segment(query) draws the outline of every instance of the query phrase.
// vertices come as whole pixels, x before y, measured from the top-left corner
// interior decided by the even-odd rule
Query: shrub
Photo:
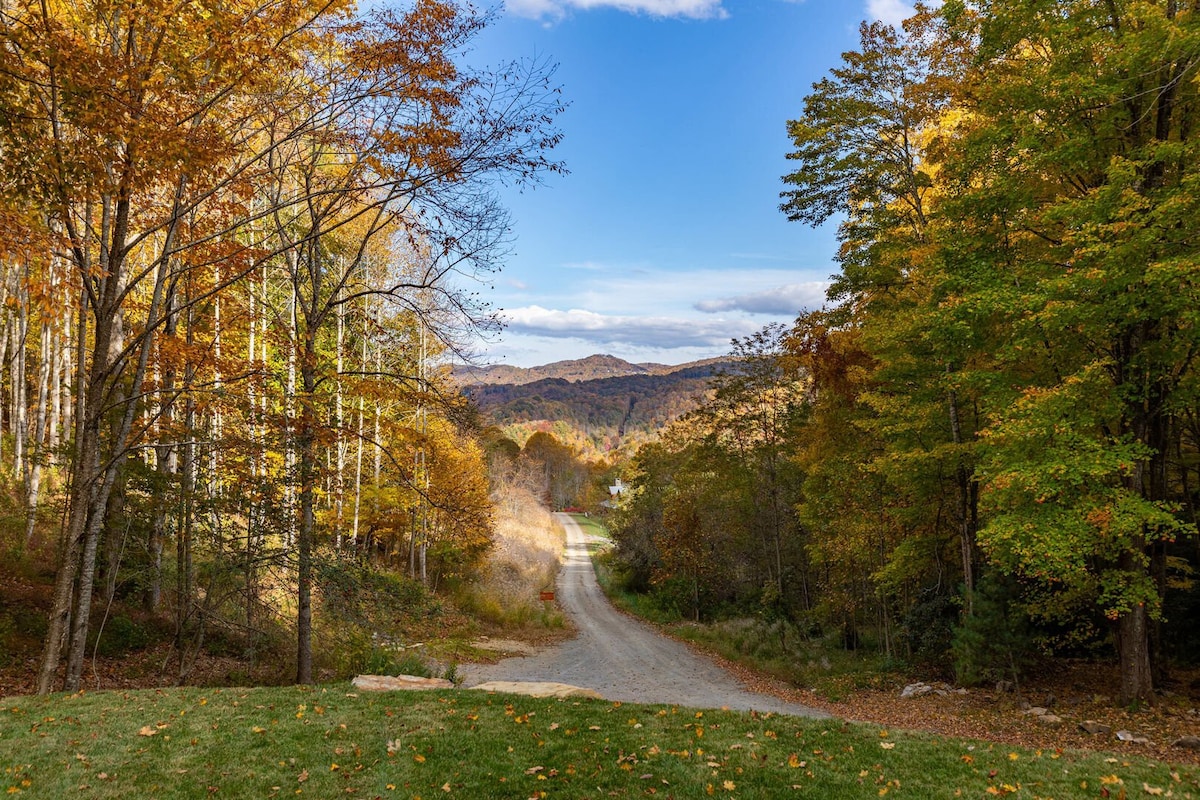
[[[1027,615],[1018,603],[1019,587],[1013,579],[1006,576],[986,573],[979,581],[974,592],[972,614],[964,616],[954,633],[952,650],[957,681],[964,685],[974,685],[1006,678],[1019,685],[1022,671],[1032,649],[1032,635]]]
[[[426,678],[433,677],[433,673],[425,664],[419,655],[411,651],[398,651],[385,647],[372,647],[354,671],[360,674],[383,675],[393,676],[408,675]]]
[[[912,660],[925,666],[943,669],[949,668],[951,643],[954,635],[954,625],[960,609],[954,598],[931,588],[924,591],[901,619],[900,639],[905,645]]]
[[[131,652],[145,649],[153,643],[154,637],[150,629],[124,615],[114,615],[100,625],[91,626],[88,639],[88,649],[103,657],[115,657]]]
[[[7,666],[13,659],[16,649],[16,637],[17,631],[15,621],[6,613],[0,613],[0,667]]]

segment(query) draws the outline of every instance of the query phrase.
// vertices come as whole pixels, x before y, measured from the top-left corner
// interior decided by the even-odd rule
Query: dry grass
[[[483,578],[465,589],[457,600],[464,609],[492,623],[506,627],[530,625],[561,627],[565,624],[561,614],[539,600],[539,592],[553,589],[565,546],[564,533],[549,511],[527,490],[506,486],[496,498],[496,520],[494,542]]]

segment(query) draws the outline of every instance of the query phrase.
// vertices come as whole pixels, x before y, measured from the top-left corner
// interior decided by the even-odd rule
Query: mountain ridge
[[[669,365],[650,362],[636,363],[606,354],[594,354],[585,358],[564,360],[532,367],[519,367],[501,364],[480,366],[466,365],[456,365],[452,367],[452,375],[457,383],[462,386],[483,385],[524,385],[547,379],[562,379],[573,383],[583,381],[634,375],[668,375],[681,370],[690,369],[729,361],[724,358],[705,359],[678,365]]]
[[[532,368],[467,368],[455,371],[455,379],[488,420],[521,445],[535,432],[546,432],[590,458],[604,456],[654,440],[665,426],[698,407],[707,395],[713,377],[732,368],[734,359],[714,358],[678,365],[636,364],[611,356],[596,355],[584,359],[563,361]]]

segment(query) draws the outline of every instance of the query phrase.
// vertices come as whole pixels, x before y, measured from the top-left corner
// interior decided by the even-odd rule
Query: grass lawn
[[[1200,769],[1145,761],[1122,754],[1036,751],[890,731],[842,722],[582,700],[541,699],[467,691],[369,694],[342,684],[313,688],[202,689],[190,688],[0,699],[0,790],[15,796],[113,798],[288,797],[505,798],[702,797],[749,798],[974,797],[1200,797]]]

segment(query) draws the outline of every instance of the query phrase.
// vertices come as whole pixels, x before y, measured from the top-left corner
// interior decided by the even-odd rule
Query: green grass
[[[666,605],[653,593],[636,593],[625,588],[615,550],[610,544],[589,548],[600,587],[616,607],[659,626],[666,632],[729,660],[798,687],[807,688],[828,699],[838,701],[861,689],[876,689],[903,680],[896,671],[897,665],[885,656],[870,654],[868,650],[849,652],[840,646],[836,637],[815,637],[803,635],[795,625],[777,622],[769,623],[756,617],[736,617],[701,623],[683,618],[678,609]],[[608,533],[601,523],[576,515],[576,521],[590,531],[607,538]]]
[[[829,700],[840,701],[860,690],[885,688],[905,680],[885,656],[868,651],[848,651],[839,646],[838,637],[804,638],[792,627],[780,623],[769,624],[757,619],[735,618],[704,624],[678,622],[664,626],[674,635],[730,660],[799,687],[809,688]]]
[[[540,699],[462,691],[380,694],[359,693],[343,684],[317,688],[195,689],[148,690],[0,700],[0,790],[15,796],[58,798],[336,797],[605,798],[655,795],[680,798],[877,797],[986,797],[1003,792],[1019,798],[1139,796],[1160,788],[1178,798],[1200,797],[1200,771],[1116,755],[1046,752],[897,732],[836,721],[593,701]]]
[[[585,534],[601,537],[606,540],[606,543],[594,543],[589,546],[589,551],[593,552],[598,549],[606,549],[612,546],[611,537],[606,527],[596,518],[579,514],[572,514],[571,516]]]

